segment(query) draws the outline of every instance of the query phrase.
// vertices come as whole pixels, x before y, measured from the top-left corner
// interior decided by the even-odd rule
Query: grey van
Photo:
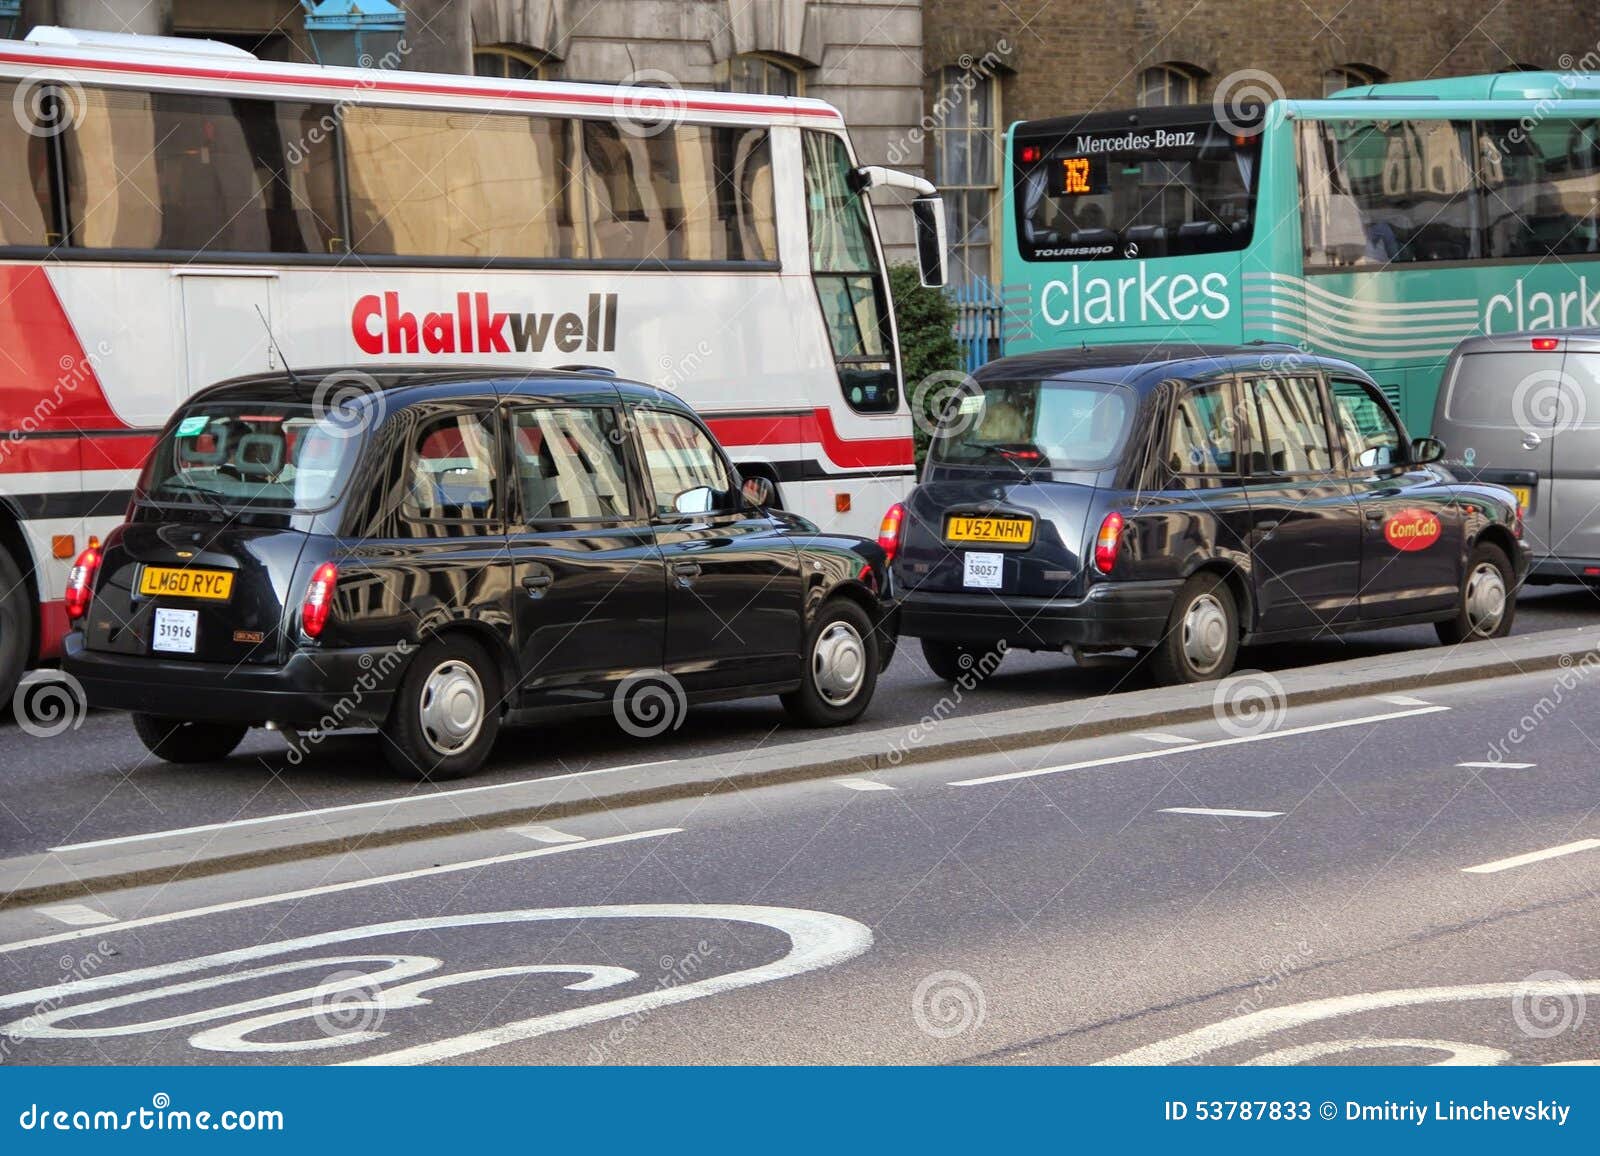
[[[1500,484],[1514,491],[1523,515],[1525,535],[1534,555],[1528,583],[1600,583],[1600,328],[1572,328],[1501,334],[1466,339],[1452,351],[1436,400],[1431,433],[1447,447],[1443,462],[1459,479]]]

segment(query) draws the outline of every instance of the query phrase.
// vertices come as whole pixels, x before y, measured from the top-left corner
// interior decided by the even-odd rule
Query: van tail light
[[[1557,350],[1560,346],[1559,339],[1551,337],[1537,337],[1532,339],[1531,346],[1534,351],[1548,352]]]
[[[1519,540],[1523,538],[1525,529],[1524,514],[1523,507],[1519,501],[1516,506],[1512,529],[1515,538]]]
[[[878,537],[878,543],[886,552],[886,564],[893,562],[900,546],[906,511],[902,503],[895,503],[886,512],[882,520]]]
[[[301,610],[301,628],[306,635],[313,638],[319,637],[327,622],[331,609],[338,573],[337,568],[332,562],[326,562],[318,566],[308,584]]]
[[[94,581],[102,558],[98,539],[91,538],[87,547],[78,555],[70,572],[64,598],[66,611],[69,621],[75,622],[84,617],[88,610],[92,595]]]
[[[1116,563],[1120,548],[1122,535],[1125,525],[1125,518],[1118,512],[1114,511],[1105,515],[1096,537],[1094,552],[1094,566],[1102,574],[1110,574]]]

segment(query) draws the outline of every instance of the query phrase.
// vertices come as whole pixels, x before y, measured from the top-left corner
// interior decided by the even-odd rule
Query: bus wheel
[[[11,709],[13,696],[31,658],[33,629],[31,600],[28,585],[7,549],[0,548],[0,715]]]

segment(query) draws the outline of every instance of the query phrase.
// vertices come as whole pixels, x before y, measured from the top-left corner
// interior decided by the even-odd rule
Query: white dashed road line
[[[1186,815],[1247,818],[1268,818],[1281,816],[1285,812],[1270,811],[1214,808],[1182,807],[1162,808],[1160,813]]]
[[[509,828],[511,832],[533,841],[548,844],[560,844],[581,842],[585,841],[585,837],[560,831],[553,827],[542,825],[526,825]]]
[[[1186,737],[1157,732],[1147,732],[1143,733],[1136,733],[1134,737],[1140,738],[1157,744],[1173,746],[1188,745],[1196,741]]]
[[[1594,849],[1600,848],[1600,839],[1585,839],[1542,850],[1468,867],[1461,869],[1467,873],[1487,874],[1495,873],[1549,859]]]
[[[40,907],[36,909],[39,913],[66,925],[77,927],[84,927],[116,922],[116,917],[86,905],[69,903]]]
[[[854,791],[891,791],[897,789],[887,784],[860,778],[842,778],[833,781],[838,785]]]
[[[1419,706],[1430,705],[1427,701],[1411,696],[1399,694],[1386,694],[1374,696],[1378,699],[1391,704],[1405,706]]]
[[[1536,763],[1521,762],[1465,761],[1455,764],[1458,768],[1477,769],[1529,769],[1535,767]]]

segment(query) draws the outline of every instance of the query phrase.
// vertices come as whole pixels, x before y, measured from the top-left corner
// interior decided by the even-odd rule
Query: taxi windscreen
[[[1114,463],[1125,441],[1134,407],[1132,395],[1123,387],[1080,382],[1022,380],[990,382],[968,388],[950,400],[931,443],[930,460],[941,465],[988,467],[1010,463],[1022,469],[1097,470]]]
[[[360,451],[362,439],[346,428],[319,418],[308,403],[219,403],[188,408],[165,434],[143,470],[136,498],[164,505],[200,505],[230,512],[311,512],[325,509],[337,500]]]

